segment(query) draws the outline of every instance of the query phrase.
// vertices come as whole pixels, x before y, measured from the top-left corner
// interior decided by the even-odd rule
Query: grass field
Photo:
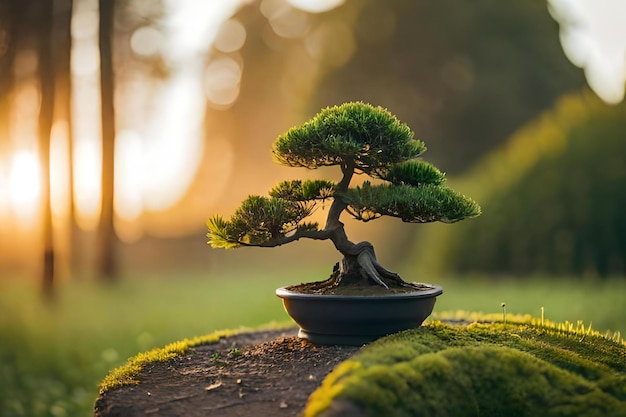
[[[273,292],[276,287],[295,282],[285,277],[294,275],[287,272],[260,277],[257,272],[253,279],[239,271],[228,277],[222,273],[203,277],[193,274],[170,276],[126,278],[113,287],[77,282],[60,286],[56,303],[44,304],[36,287],[25,281],[0,281],[0,416],[90,416],[97,393],[97,385],[108,372],[134,354],[181,339],[205,334],[220,329],[259,325],[273,321],[288,321],[287,317]],[[501,302],[506,302],[508,312],[538,315],[544,306],[546,318],[557,321],[583,321],[599,331],[611,329],[626,334],[626,279],[616,278],[609,281],[591,282],[540,279],[491,283],[483,280],[455,279],[438,280],[444,287],[444,294],[439,298],[436,312],[462,310],[492,313],[501,311]]]

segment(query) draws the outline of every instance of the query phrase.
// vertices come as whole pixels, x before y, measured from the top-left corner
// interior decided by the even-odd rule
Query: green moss
[[[208,335],[187,339],[169,344],[161,348],[157,348],[137,355],[128,359],[127,363],[110,371],[100,384],[100,394],[111,389],[127,385],[139,384],[138,376],[142,369],[148,364],[158,362],[165,362],[188,352],[191,347],[200,345],[217,343],[220,339],[232,336],[243,332],[253,330],[248,328],[240,328],[238,329],[230,329],[217,331]],[[293,326],[293,323],[283,324],[279,324],[273,323],[256,329],[276,329]]]
[[[126,364],[112,370],[104,379],[100,385],[100,394],[111,389],[126,385],[139,384],[137,377],[140,372],[147,364],[157,362],[164,362],[186,353],[190,347],[195,346],[200,344],[215,343],[224,337],[231,336],[240,332],[240,330],[226,330],[213,333],[209,335],[192,339],[187,339],[169,344],[162,348],[156,348],[144,353],[141,353],[129,359]]]
[[[626,416],[626,346],[622,340],[612,340],[581,324],[541,322],[529,317],[509,317],[509,322],[475,323],[465,326],[453,326],[434,321],[423,327],[395,334],[374,342],[332,372],[310,398],[305,416],[318,416],[336,400],[348,401],[364,411],[365,415],[420,416],[499,416],[504,415],[527,416],[590,416],[595,415]]]

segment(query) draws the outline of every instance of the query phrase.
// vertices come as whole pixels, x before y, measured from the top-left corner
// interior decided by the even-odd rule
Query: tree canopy
[[[208,221],[210,244],[215,247],[262,246],[277,246],[302,238],[337,241],[347,241],[339,217],[344,210],[354,218],[365,222],[384,216],[396,217],[406,222],[424,223],[437,221],[451,223],[480,214],[480,207],[474,201],[443,185],[446,176],[434,166],[417,158],[426,150],[424,143],[414,138],[413,131],[384,108],[360,102],[349,102],[341,105],[325,108],[309,121],[300,126],[291,128],[273,143],[273,154],[278,162],[287,166],[314,169],[324,166],[340,165],[343,176],[339,183],[326,180],[294,180],[282,181],[269,192],[270,197],[249,196],[228,221],[217,215]],[[320,229],[317,223],[307,223],[303,220],[310,215],[317,200],[333,199],[324,228]],[[380,185],[366,181],[361,186],[349,187],[354,173],[365,173],[375,179],[384,180]],[[334,233],[341,229],[341,238]]]
[[[352,102],[337,106],[325,108],[311,120],[298,127],[294,127],[276,139],[273,145],[273,152],[277,161],[288,166],[314,168],[325,166],[339,165],[343,163],[350,165],[362,172],[370,173],[387,165],[419,157],[426,149],[424,143],[414,139],[414,134],[406,124],[401,122],[387,110],[360,102]]]

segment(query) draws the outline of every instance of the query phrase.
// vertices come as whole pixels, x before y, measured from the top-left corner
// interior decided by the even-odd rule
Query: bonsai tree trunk
[[[403,287],[417,287],[413,284],[406,282],[397,274],[388,270],[377,262],[373,246],[370,242],[364,241],[355,244],[348,239],[343,224],[340,220],[340,216],[347,207],[346,202],[340,197],[341,193],[346,191],[354,174],[355,164],[343,163],[341,167],[343,177],[336,187],[337,193],[329,210],[324,231],[329,232],[329,238],[333,243],[335,247],[344,257],[342,261],[336,265],[334,272],[329,280],[333,281],[332,286],[359,282],[379,285],[388,289],[390,284]]]
[[[330,235],[330,239],[338,251],[345,257],[336,266],[333,274],[330,279],[333,283],[332,286],[339,286],[345,284],[358,283],[378,285],[388,289],[390,285],[419,288],[419,286],[406,282],[397,274],[388,270],[379,263],[376,259],[375,252],[373,246],[370,242],[364,241],[355,244],[348,240],[342,223],[338,221],[337,224]]]

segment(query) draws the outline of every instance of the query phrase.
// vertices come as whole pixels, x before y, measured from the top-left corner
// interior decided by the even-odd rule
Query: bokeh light
[[[308,16],[304,11],[295,8],[289,4],[281,0],[265,0],[260,4],[260,9],[262,13],[268,20],[274,32],[281,37],[288,38],[296,38],[304,35],[308,28]]]
[[[164,40],[163,34],[158,30],[149,26],[143,26],[134,31],[130,39],[130,45],[133,52],[140,56],[149,57],[158,54],[161,50],[161,45],[163,44]]]
[[[356,49],[356,42],[353,34],[350,28],[344,22],[336,21],[326,25],[320,25],[308,35],[305,41],[305,46],[306,50],[312,57],[318,61],[324,62],[334,67],[340,67],[350,60]]]
[[[215,48],[220,51],[226,53],[234,52],[242,48],[246,39],[246,30],[243,24],[238,19],[229,19],[222,24],[215,40],[214,45]]]
[[[233,58],[224,56],[216,59],[209,63],[205,71],[205,92],[208,99],[214,104],[222,108],[233,104],[239,94],[241,76],[242,70],[238,62]]]

